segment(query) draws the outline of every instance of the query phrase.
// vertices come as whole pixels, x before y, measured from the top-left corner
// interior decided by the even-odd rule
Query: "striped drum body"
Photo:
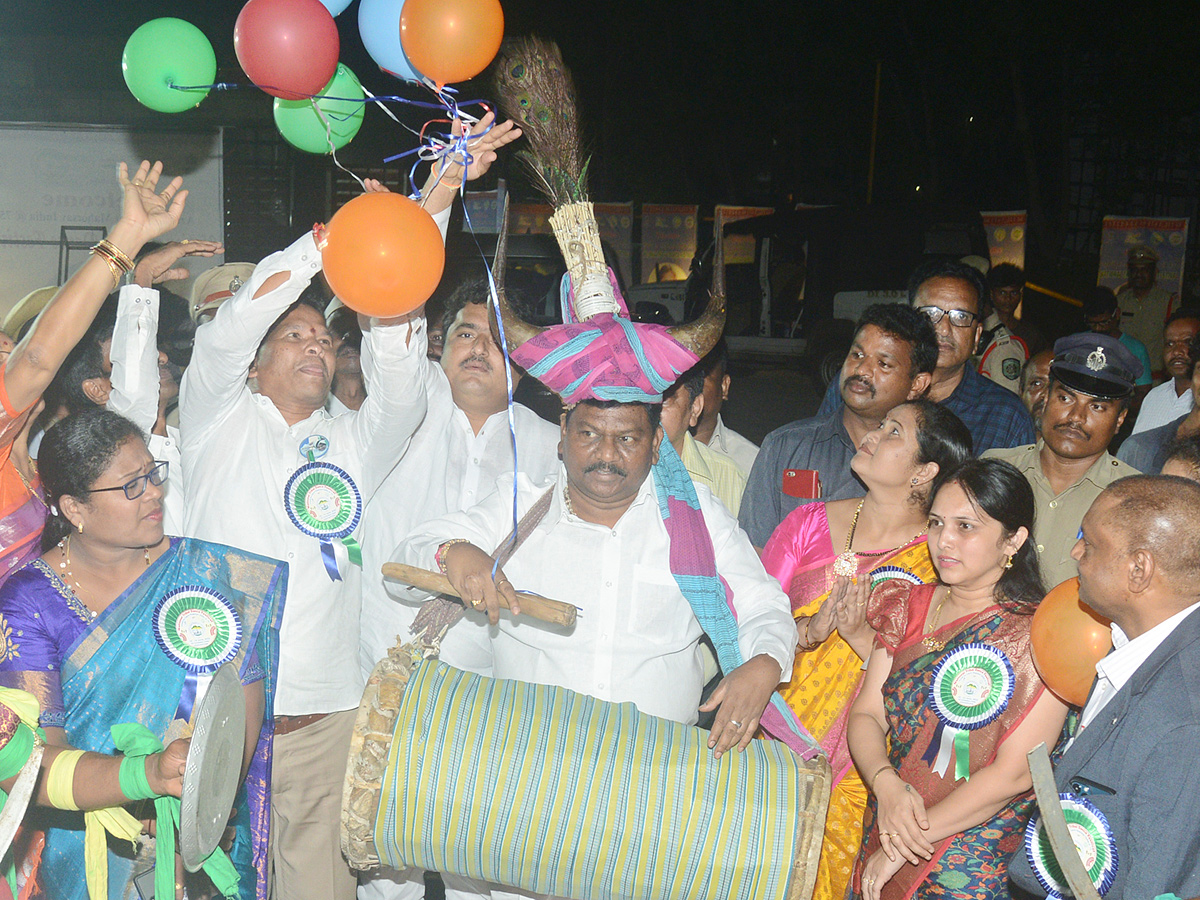
[[[811,896],[829,792],[830,770],[823,756],[806,763],[779,741],[754,740],[746,751],[713,758],[706,731],[640,713],[632,704],[613,704],[557,687],[489,679],[420,658],[409,648],[396,648],[372,675],[360,711],[348,769],[343,817],[343,850],[357,868],[415,866],[575,900],[616,897],[658,900],[718,897],[733,900],[805,900]]]

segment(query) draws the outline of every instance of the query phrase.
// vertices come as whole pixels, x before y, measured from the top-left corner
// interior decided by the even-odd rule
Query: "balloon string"
[[[317,104],[316,100],[309,100],[313,108],[325,128],[327,142],[330,149],[330,156],[337,167],[349,175],[362,187],[363,191],[367,193],[367,188],[362,178],[342,164],[338,159],[336,153],[337,149],[332,138],[332,124],[323,109]]]
[[[512,518],[513,526],[510,543],[516,540],[519,525],[518,506],[518,484],[519,462],[515,428],[514,401],[514,387],[512,377],[512,363],[507,345],[503,318],[499,310],[498,291],[492,269],[483,250],[473,226],[467,206],[464,201],[464,223],[472,238],[479,252],[485,268],[489,292],[489,301],[498,329],[499,344],[503,357],[506,380],[507,402],[507,419],[514,464],[512,490]],[[499,557],[503,554],[497,551],[491,574],[494,580],[499,567]]]

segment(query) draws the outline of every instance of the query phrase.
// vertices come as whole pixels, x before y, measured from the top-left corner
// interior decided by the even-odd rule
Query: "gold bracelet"
[[[820,642],[812,643],[810,631],[811,627],[812,615],[805,617],[804,625],[805,629],[803,643],[798,644],[798,649],[804,652],[810,651],[820,646]]]
[[[874,773],[869,780],[869,789],[873,794],[875,783],[879,775],[888,770],[896,771],[894,766],[890,764],[886,764]]]
[[[133,270],[135,266],[134,262],[117,246],[107,239],[101,239],[92,249],[105,251],[112,256],[125,272],[129,272]]]

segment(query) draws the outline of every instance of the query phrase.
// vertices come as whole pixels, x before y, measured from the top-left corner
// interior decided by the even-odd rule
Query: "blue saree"
[[[278,663],[278,631],[286,589],[287,565],[232,548],[193,539],[173,539],[170,548],[106,610],[93,619],[49,566],[39,560],[17,573],[0,591],[0,634],[6,635],[0,684],[22,688],[50,701],[42,725],[63,725],[72,747],[112,754],[111,725],[140,722],[165,743],[191,732],[187,725],[207,675],[224,662],[233,662],[244,685],[262,682],[265,713],[263,727],[243,789],[239,791],[235,841],[230,854],[239,875],[239,895],[244,900],[266,900],[273,689]],[[47,829],[40,873],[46,895],[61,900],[86,900],[83,814],[62,812]],[[109,898],[134,896],[129,883],[145,866],[136,865],[129,848],[109,840]],[[52,721],[56,697],[61,697],[62,722]]]

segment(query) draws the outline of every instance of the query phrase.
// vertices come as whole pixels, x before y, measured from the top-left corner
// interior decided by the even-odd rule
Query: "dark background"
[[[983,209],[1028,208],[1031,257],[1050,265],[1094,269],[1101,214],[1193,214],[1200,172],[1196,5],[1053,2],[714,2],[559,2],[504,0],[507,34],[535,31],[558,42],[576,80],[593,161],[591,183],[594,199],[700,203],[865,202],[876,69],[881,72],[874,201],[885,202],[922,197],[954,200]],[[147,19],[172,14],[196,23],[211,39],[219,60],[218,80],[247,84],[233,53],[232,32],[240,4],[129,0],[117,3],[6,0],[0,13],[0,120],[169,125],[227,125],[242,132],[229,137],[277,146],[270,158],[294,169],[301,196],[333,169],[328,160],[291,151],[274,135],[270,97],[252,88],[210,95],[198,109],[170,117],[136,105],[120,78],[120,53],[127,36]],[[342,155],[351,167],[376,167],[385,156],[413,147],[412,137],[370,107],[363,130]],[[356,2],[338,17],[344,60],[371,91],[424,98],[420,89],[379,73],[361,47]],[[508,179],[517,196],[529,193],[514,165]],[[462,87],[462,96],[487,95],[479,79]],[[406,112],[407,119],[418,125],[425,115]]]
[[[1200,192],[1200,81],[1195,44],[1200,15],[1196,5],[1052,2],[766,2],[762,0],[563,2],[504,0],[507,34],[535,31],[558,42],[575,77],[590,151],[593,200],[698,203],[708,217],[713,204],[865,203],[877,72],[879,72],[878,134],[873,199],[878,204],[929,198],[985,209],[1029,209],[1027,265],[1031,280],[1075,296],[1095,281],[1102,215],[1192,215],[1189,258],[1197,258],[1196,198]],[[353,185],[328,159],[296,152],[278,137],[271,116],[271,97],[249,86],[234,56],[232,34],[240,3],[125,0],[117,3],[5,0],[0,6],[0,120],[139,124],[186,129],[224,125],[228,258],[258,259],[329,213]],[[243,84],[244,89],[210,94],[196,110],[173,116],[148,111],[133,101],[120,76],[120,53],[129,34],[144,21],[166,14],[188,19],[208,34],[218,57],[218,80]],[[413,137],[370,106],[362,132],[338,157],[354,171],[400,181],[401,167],[382,168],[382,158],[414,147]],[[428,99],[424,90],[381,73],[364,53],[357,27],[357,2],[338,17],[343,59],[372,92]],[[518,166],[506,157],[497,167],[518,200],[534,196]],[[488,96],[485,77],[460,87],[462,97]],[[393,104],[396,114],[418,128],[428,115]],[[1185,274],[1185,293],[1195,294],[1194,262]]]

